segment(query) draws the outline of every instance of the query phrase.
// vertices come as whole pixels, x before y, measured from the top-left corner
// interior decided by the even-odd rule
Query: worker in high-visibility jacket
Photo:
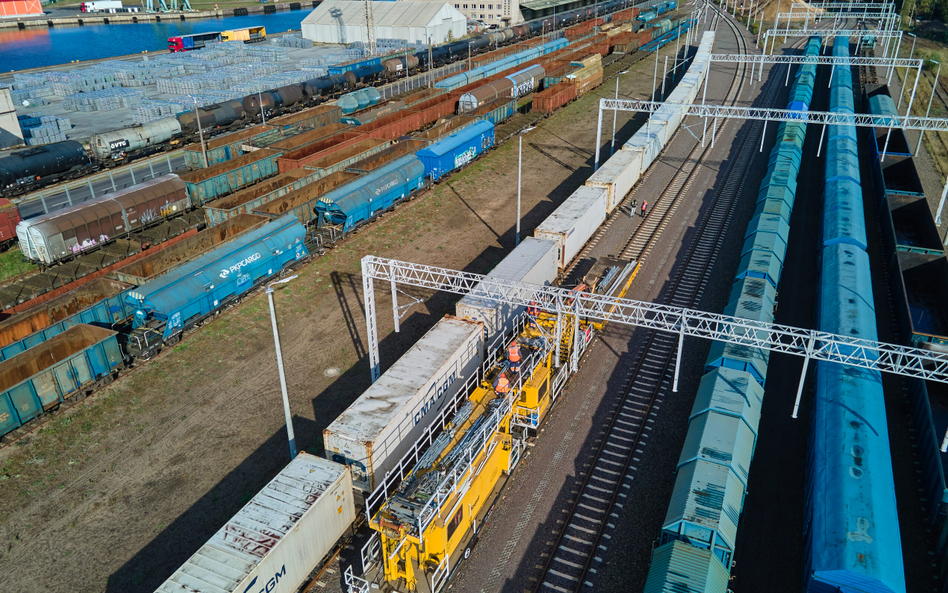
[[[493,388],[497,394],[505,394],[509,392],[510,385],[509,381],[504,373],[500,373],[493,383]]]
[[[513,372],[519,372],[520,368],[521,355],[519,345],[515,340],[508,348],[507,357],[510,364],[510,367]]]

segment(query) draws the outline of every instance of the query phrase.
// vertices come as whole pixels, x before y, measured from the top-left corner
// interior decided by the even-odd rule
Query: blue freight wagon
[[[0,323],[0,343],[4,344],[0,350],[0,360],[6,360],[50,339],[75,325],[88,324],[109,328],[130,318],[132,313],[125,303],[125,295],[134,285],[106,278],[100,278],[70,292],[18,314]]]
[[[81,324],[72,327],[41,344],[0,363],[0,437],[70,398],[80,399],[97,386],[112,381],[114,373],[124,367],[125,361],[114,330]]]
[[[188,192],[194,206],[198,206],[269,177],[278,174],[277,158],[281,156],[282,152],[266,149],[261,149],[209,167],[183,173],[180,177],[187,185]]]
[[[381,64],[381,57],[375,57],[373,58],[369,58],[355,62],[328,66],[327,71],[328,75],[344,74],[346,72],[353,71],[359,68],[371,66],[376,66]]]
[[[425,177],[436,180],[456,169],[462,167],[493,146],[495,137],[494,124],[488,121],[479,121],[415,153],[424,166]]]
[[[127,303],[134,308],[133,329],[129,336],[128,351],[130,357],[146,359],[158,353],[163,345],[177,342],[183,332],[222,308],[234,302],[263,280],[275,276],[288,265],[309,255],[304,245],[305,229],[297,220],[296,216],[290,215],[281,218],[252,231],[233,241],[143,286],[129,292],[126,297]]]
[[[391,206],[398,200],[405,198],[412,192],[424,186],[425,168],[420,160],[413,154],[401,158],[323,196],[315,205],[314,212],[318,218],[317,226],[339,226],[343,232],[347,232]]]
[[[517,111],[517,99],[502,104],[503,99],[499,99],[489,104],[492,108],[480,114],[481,108],[474,112],[483,120],[489,122],[495,126],[500,124],[512,117]],[[499,106],[494,107],[495,104]]]

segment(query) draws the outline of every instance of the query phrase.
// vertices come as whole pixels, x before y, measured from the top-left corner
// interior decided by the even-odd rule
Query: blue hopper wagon
[[[229,304],[233,303],[261,282],[276,275],[288,265],[309,255],[304,245],[305,229],[291,214],[271,222],[171,272],[128,293],[126,300],[135,309],[132,332],[129,336],[128,351],[130,357],[147,359],[158,353],[164,344],[176,344],[183,332]]]

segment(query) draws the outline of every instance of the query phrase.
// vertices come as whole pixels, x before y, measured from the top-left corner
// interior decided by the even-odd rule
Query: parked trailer
[[[182,174],[181,179],[186,183],[193,205],[200,205],[277,174],[277,160],[283,153],[266,149],[261,149],[205,169],[201,169]]]
[[[262,136],[277,129],[269,125],[258,125],[240,131],[213,139],[206,142],[204,148],[198,143],[187,146],[184,150],[185,163],[189,170],[204,168],[204,152],[206,151],[208,167],[233,159],[244,154],[241,146],[251,144],[255,138]]]
[[[128,338],[128,353],[130,357],[147,359],[159,352],[167,340],[178,341],[181,333],[241,297],[259,283],[278,274],[288,265],[309,254],[303,243],[305,230],[294,217],[286,216],[248,233],[128,293],[126,301],[136,309],[133,320],[133,329]]]
[[[289,192],[308,184],[313,176],[312,172],[304,169],[295,169],[260,182],[226,197],[211,202],[204,207],[204,213],[209,226],[220,224],[232,217],[241,214],[249,214],[255,208]]]
[[[268,120],[267,124],[276,128],[285,130],[294,129],[314,129],[327,126],[341,122],[342,111],[337,105],[321,105],[316,107],[304,110],[297,113],[274,118]]]
[[[90,324],[106,327],[121,323],[132,315],[132,311],[125,306],[124,300],[125,294],[133,285],[106,278],[99,278],[81,287],[12,316],[0,323],[0,361],[9,359],[61,333],[70,327],[80,324]]]
[[[391,146],[391,141],[373,138],[366,138],[353,144],[343,147],[307,164],[304,169],[312,171],[315,177],[323,177],[339,171],[345,170],[349,165],[379,152]]]
[[[74,398],[81,399],[99,384],[111,381],[113,372],[123,367],[125,363],[115,330],[81,324],[72,327],[33,348],[0,362],[0,435],[6,434],[39,415],[56,407],[67,399]]]
[[[255,593],[259,591],[296,591],[309,575],[331,551],[356,518],[351,472],[347,467],[301,452],[205,544],[200,548],[158,588],[156,593],[218,593],[222,592]]]
[[[541,285],[551,285],[558,275],[559,247],[556,241],[527,237],[487,275],[489,278]],[[523,306],[512,305],[486,296],[485,290],[479,284],[470,293],[462,298],[456,305],[456,316],[484,323],[486,341],[491,342],[496,335],[505,334],[513,329],[516,320],[524,310]]]
[[[439,141],[424,149],[418,151],[417,155],[424,165],[426,178],[437,180],[455,170],[466,165],[473,160],[480,154],[490,149],[494,144],[494,125],[486,121],[480,121]]]
[[[117,280],[135,286],[142,286],[162,275],[226,242],[236,238],[269,222],[269,218],[248,214],[239,214],[228,219],[223,223],[206,229],[166,249],[145,257],[119,269],[112,273]],[[129,318],[132,312],[128,311]]]
[[[253,212],[272,218],[276,218],[290,214],[295,215],[301,224],[308,225],[315,219],[314,206],[319,198],[338,187],[343,186],[354,181],[360,177],[358,173],[342,171],[338,171],[315,180],[309,184],[297,190],[263,204],[256,208]]]
[[[451,401],[468,379],[476,374],[483,361],[484,337],[483,323],[446,316],[421,338],[351,405],[322,432],[327,459],[352,467],[352,485],[366,492],[372,492],[435,418],[442,402]]]

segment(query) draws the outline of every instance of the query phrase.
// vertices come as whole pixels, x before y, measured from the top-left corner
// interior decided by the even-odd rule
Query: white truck
[[[81,12],[91,12],[121,11],[123,7],[121,0],[98,0],[90,2],[83,2],[80,6]]]

